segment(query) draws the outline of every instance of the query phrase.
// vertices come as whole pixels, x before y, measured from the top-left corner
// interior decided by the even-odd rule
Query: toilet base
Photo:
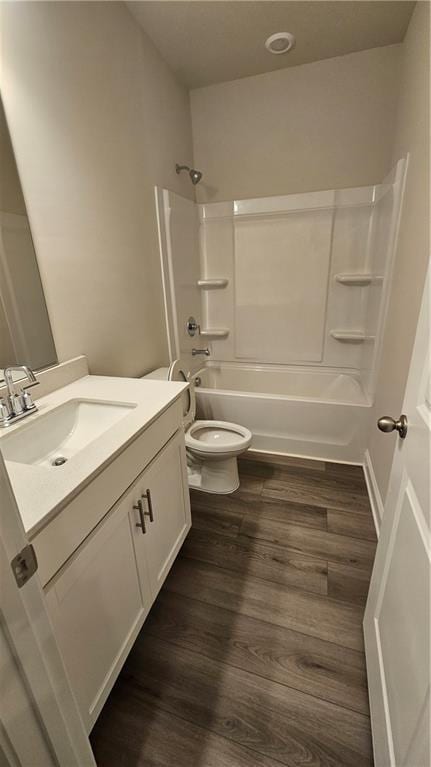
[[[230,458],[218,460],[210,460],[201,462],[187,453],[188,473],[188,479],[189,487],[209,493],[224,494],[232,493],[237,490],[240,484],[238,470],[237,460],[236,456]]]

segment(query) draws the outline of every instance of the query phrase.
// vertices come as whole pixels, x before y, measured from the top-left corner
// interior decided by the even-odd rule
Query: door
[[[376,767],[430,767],[430,579],[431,575],[430,510],[431,377],[429,345],[430,295],[430,278],[428,274],[403,406],[403,414],[407,415],[408,427],[406,437],[402,440],[396,431],[386,437],[397,440],[389,487],[364,621],[364,627],[372,726]]]
[[[9,563],[28,543],[0,452],[0,478],[1,524],[0,528],[1,612],[0,643],[2,652],[0,754],[4,762],[15,767],[34,767],[38,764],[48,767],[52,764],[61,767],[95,767],[94,758],[68,682],[47,614],[37,572],[19,589]]]
[[[45,590],[48,609],[63,658],[86,729],[90,732],[148,612],[151,602],[149,595],[141,593],[128,514],[131,501],[127,494],[100,524],[49,584]]]
[[[15,656],[13,644],[9,635],[8,628],[0,621],[0,755],[4,754],[5,764],[12,766],[38,764],[48,767],[56,765],[53,755],[48,742],[43,733],[37,712],[33,707],[19,663]],[[2,588],[16,589],[8,559],[2,546],[1,551],[1,580]],[[7,609],[7,596],[2,593],[2,607]],[[0,764],[4,765],[1,757]]]
[[[145,471],[135,487],[135,502],[131,517],[138,566],[143,582],[148,577],[153,601],[157,595],[174,561],[191,525],[190,507],[184,439],[183,431],[178,431],[171,439]]]

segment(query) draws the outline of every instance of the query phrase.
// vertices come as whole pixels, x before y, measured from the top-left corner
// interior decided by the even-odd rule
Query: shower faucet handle
[[[194,337],[196,333],[200,334],[200,326],[197,322],[195,318],[192,316],[190,316],[187,321],[186,324],[186,330],[189,335],[189,336]]]

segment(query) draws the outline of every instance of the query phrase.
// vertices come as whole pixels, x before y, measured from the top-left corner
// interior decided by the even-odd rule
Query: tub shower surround
[[[196,373],[199,362],[189,356],[191,348],[210,345],[211,359],[199,372],[201,384],[197,391],[199,417],[238,421],[254,433],[253,448],[331,460],[362,462],[381,346],[407,163],[402,158],[381,185],[197,205],[165,190],[156,190],[166,311],[171,356],[189,359],[191,373]],[[190,314],[196,319],[200,331],[192,340],[185,329]]]

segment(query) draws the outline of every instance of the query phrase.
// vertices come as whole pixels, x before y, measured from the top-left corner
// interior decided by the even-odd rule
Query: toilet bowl
[[[189,382],[189,389],[184,393],[183,423],[187,456],[189,486],[204,492],[226,494],[235,491],[239,486],[237,457],[250,446],[253,436],[247,428],[230,422],[206,420],[195,420],[196,404],[194,385],[189,379],[185,366],[177,359],[167,368],[160,368],[144,377]]]

